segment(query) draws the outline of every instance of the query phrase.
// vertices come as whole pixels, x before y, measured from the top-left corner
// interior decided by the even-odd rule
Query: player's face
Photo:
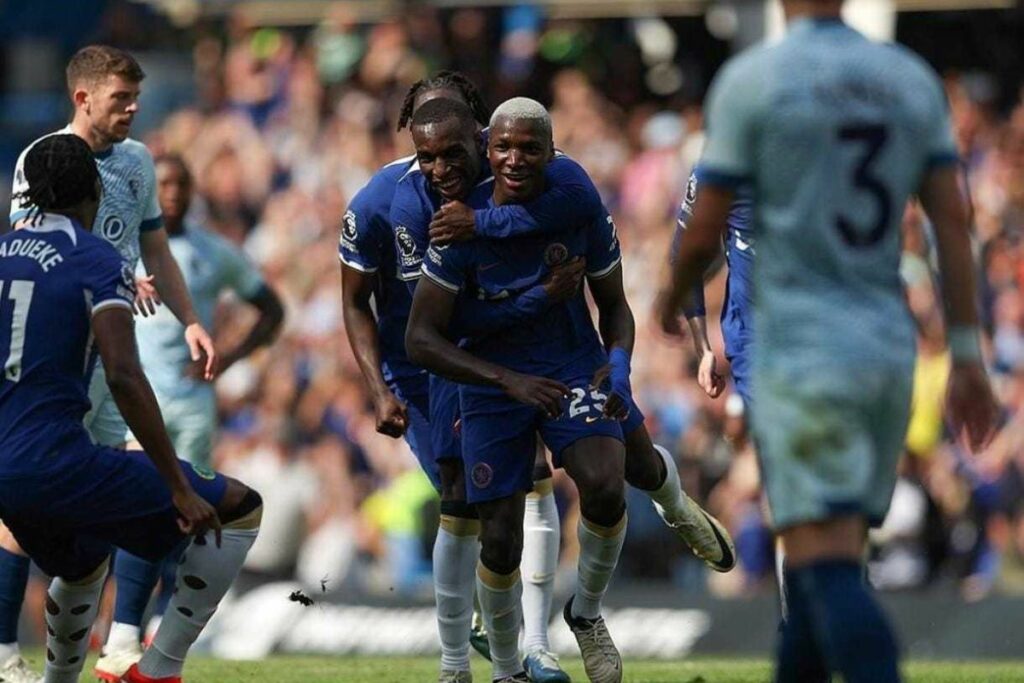
[[[429,184],[447,201],[465,199],[480,173],[481,163],[475,128],[461,124],[457,119],[451,118],[440,123],[433,123],[412,127],[412,134],[419,166]]]
[[[172,162],[164,162],[157,165],[156,172],[158,199],[161,211],[165,219],[169,221],[181,221],[190,206],[192,188],[190,176],[179,164]]]
[[[141,92],[141,84],[116,75],[111,75],[88,87],[84,87],[75,93],[76,104],[81,98],[92,129],[111,142],[119,142],[128,137],[133,119],[139,108],[138,100]]]
[[[513,202],[523,202],[534,198],[543,191],[544,171],[553,154],[553,144],[550,137],[537,122],[523,119],[512,120],[500,117],[491,128],[488,149],[488,158],[495,177],[496,195]]]

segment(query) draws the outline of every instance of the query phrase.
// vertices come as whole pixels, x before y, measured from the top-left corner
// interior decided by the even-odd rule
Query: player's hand
[[[162,304],[154,283],[154,275],[147,275],[141,276],[135,278],[136,292],[136,296],[133,305],[133,309],[136,314],[146,317],[156,314],[156,307]]]
[[[215,535],[216,547],[221,547],[221,524],[215,508],[208,502],[197,494],[192,488],[187,488],[172,494],[172,502],[180,515],[177,521],[180,530],[185,534],[189,535],[202,536],[208,530],[212,529]]]
[[[557,418],[563,411],[563,400],[569,398],[570,390],[564,384],[550,379],[510,372],[501,380],[501,386],[507,395],[517,401],[534,407],[544,412],[548,418]]]
[[[407,408],[392,392],[388,392],[375,401],[376,417],[376,432],[398,439],[405,434],[408,424],[408,417]]]
[[[450,243],[468,240],[476,235],[475,212],[467,205],[458,201],[454,201],[444,204],[433,216],[429,228],[429,237],[432,244],[443,246]]]
[[[205,357],[205,363],[202,376],[206,381],[212,381],[216,375],[218,357],[212,340],[202,325],[197,322],[189,325],[185,328],[185,339],[190,351],[191,359],[196,362]]]
[[[582,257],[578,256],[553,268],[542,285],[548,298],[551,303],[557,303],[566,301],[573,297],[579,289],[585,270],[585,261]]]
[[[714,353],[709,350],[705,350],[699,362],[697,374],[698,383],[710,398],[717,398],[724,391],[725,385],[725,379],[717,371],[716,367],[717,361]]]
[[[662,289],[656,296],[653,311],[653,318],[659,331],[670,337],[682,339],[685,335],[679,314],[680,306],[671,290]]]
[[[976,453],[987,445],[994,434],[1000,409],[993,395],[987,374],[982,364],[978,362],[953,362],[947,392],[947,411],[950,424],[954,435],[958,438],[965,436],[969,449]]]

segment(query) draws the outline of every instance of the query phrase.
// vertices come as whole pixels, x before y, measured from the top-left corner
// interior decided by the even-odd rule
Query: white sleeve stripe
[[[411,281],[418,280],[421,275],[421,271],[418,270],[410,273],[408,272],[399,272],[397,276],[399,280],[407,282]]]
[[[339,259],[345,265],[363,273],[372,274],[377,272],[378,268],[374,267],[375,268],[368,267],[353,260],[347,259],[343,253],[339,251]]]
[[[424,267],[421,273],[440,287],[457,295],[460,291],[460,287],[432,273]]]
[[[107,308],[116,307],[122,307],[131,310],[133,305],[123,299],[116,298],[114,299],[108,299],[93,305],[91,313],[94,315],[98,312]]]
[[[621,263],[621,255],[605,268],[598,271],[587,271],[587,277],[593,279],[600,279],[612,273]]]

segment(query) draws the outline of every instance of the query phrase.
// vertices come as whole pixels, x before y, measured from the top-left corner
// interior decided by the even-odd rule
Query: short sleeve
[[[696,200],[698,188],[698,182],[697,173],[692,173],[688,180],[683,200],[679,207],[669,254],[669,264],[674,265],[677,259],[678,253],[682,238],[693,215],[693,208]],[[700,317],[706,316],[703,281],[695,286],[683,307],[683,312],[687,318]]]
[[[144,199],[144,211],[139,230],[145,232],[159,229],[163,227],[163,220],[158,198],[156,177],[154,163],[151,155],[145,147],[141,146],[140,153],[143,172],[146,178],[147,195]]]
[[[375,235],[371,225],[372,219],[362,200],[363,189],[354,197],[343,217],[339,245],[339,259],[347,266],[365,273],[375,273],[381,265],[381,255],[380,251],[382,247],[391,248],[390,244],[386,242],[382,245],[381,240]]]
[[[218,247],[221,252],[221,258],[226,276],[225,285],[245,300],[251,300],[263,290],[266,285],[264,278],[257,267],[246,256],[243,252],[226,241],[220,241]]]
[[[85,272],[85,289],[89,292],[92,305],[91,313],[95,315],[99,311],[113,307],[122,307],[131,310],[135,297],[135,271],[109,243],[97,241],[91,248],[92,254],[88,256],[89,267]]]
[[[424,203],[416,189],[413,179],[409,178],[399,183],[392,204],[390,219],[394,234],[399,279],[406,281],[416,280],[420,275],[429,242],[429,224],[433,212]]]
[[[700,163],[700,178],[703,183],[734,189],[750,179],[754,171],[753,162],[755,151],[755,126],[760,104],[762,86],[755,65],[749,54],[744,54],[726,64],[711,86],[705,119],[708,123],[706,144]]]
[[[16,222],[26,217],[29,213],[28,201],[18,198],[19,194],[27,191],[28,185],[24,170],[24,160],[31,145],[21,152],[17,160],[14,172],[9,219],[10,225],[13,227]]]
[[[928,66],[924,64],[925,76],[929,82],[927,91],[929,98],[929,120],[926,127],[928,137],[926,141],[928,156],[926,160],[926,167],[932,168],[959,163],[959,157],[953,133],[949,104],[941,83],[935,73]]]
[[[621,261],[621,251],[614,222],[611,216],[606,209],[602,207],[601,215],[592,223],[587,235],[586,258],[586,266],[587,276],[592,279],[599,279],[606,276],[615,270]]]
[[[465,285],[465,264],[467,260],[467,249],[471,248],[469,242],[442,246],[432,245],[428,247],[422,266],[422,274],[436,284],[454,294],[459,293]]]

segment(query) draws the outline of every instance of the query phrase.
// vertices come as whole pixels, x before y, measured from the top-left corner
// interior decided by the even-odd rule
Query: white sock
[[[441,670],[470,671],[469,640],[473,610],[476,568],[480,550],[478,538],[480,523],[476,520],[470,520],[443,515],[433,550],[433,575],[439,636],[441,647]]]
[[[682,489],[679,473],[673,457],[664,447],[654,444],[654,448],[661,457],[666,466],[666,477],[660,487],[652,491],[644,491],[648,496],[662,507],[668,520],[676,520],[687,515],[686,496]]]
[[[85,662],[89,643],[89,634],[99,608],[100,598],[106,575],[106,563],[101,571],[83,583],[70,583],[58,577],[53,579],[49,588],[46,603],[45,616],[48,633],[44,683],[77,683]]]
[[[522,606],[524,625],[523,649],[527,653],[540,649],[549,651],[548,632],[561,537],[558,512],[549,478],[535,483],[535,490],[526,497],[524,521],[524,542],[521,569],[523,581]]]
[[[154,615],[149,621],[146,628],[144,641],[148,641],[151,640],[159,628],[162,619],[162,615]]]
[[[145,652],[139,664],[140,673],[155,678],[179,676],[189,649],[217,608],[218,604],[230,587],[258,533],[257,529],[224,528],[222,532],[222,543],[220,549],[215,545],[212,531],[193,541],[186,550],[177,572],[175,592],[151,645]]]
[[[139,649],[140,645],[140,627],[115,621],[111,625],[106,644],[104,647],[104,652],[114,652]]]
[[[521,606],[522,584],[518,570],[508,575],[495,574],[480,563],[477,568],[476,587],[483,619],[487,629],[492,661],[494,679],[515,675],[523,671],[523,668],[518,646],[522,614]]]
[[[609,584],[625,539],[627,515],[624,513],[620,521],[614,527],[604,527],[593,523],[581,517],[577,529],[579,543],[578,580],[571,611],[573,616],[594,619],[601,615],[601,602]]]
[[[20,648],[17,642],[11,643],[0,643],[0,663],[5,662],[14,656],[20,654]]]

